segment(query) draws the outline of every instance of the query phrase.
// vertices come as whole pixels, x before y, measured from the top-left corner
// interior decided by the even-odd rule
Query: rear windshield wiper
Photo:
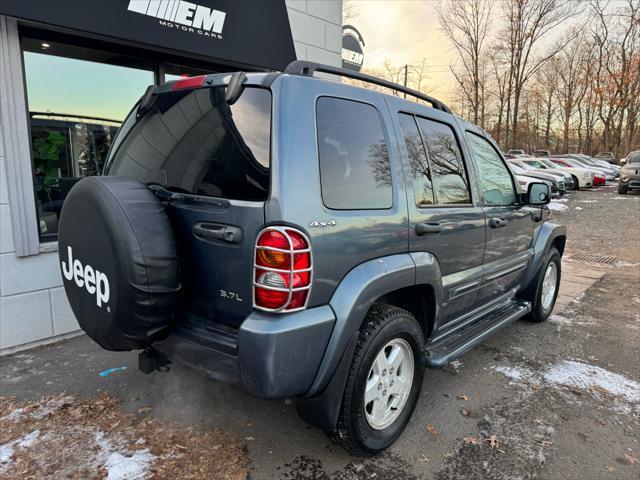
[[[170,191],[158,184],[149,184],[148,187],[161,201],[172,202],[204,203],[215,205],[220,207],[227,208],[231,205],[228,200],[203,196]]]

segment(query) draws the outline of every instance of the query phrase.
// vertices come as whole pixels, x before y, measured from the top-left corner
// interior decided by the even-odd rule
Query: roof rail
[[[392,82],[370,75],[349,70],[342,68],[301,60],[297,60],[290,63],[283,72],[286,74],[313,77],[315,72],[321,72],[359,80],[402,92],[430,103],[434,108],[449,113],[452,111],[442,102],[430,96],[402,85]]]

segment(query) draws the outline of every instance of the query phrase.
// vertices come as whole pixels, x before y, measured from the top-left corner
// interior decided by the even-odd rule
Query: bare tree
[[[538,47],[539,41],[568,19],[578,13],[579,4],[572,0],[513,0],[504,3],[503,14],[506,20],[508,49],[512,58],[510,79],[513,87],[511,134],[511,142],[518,142],[518,119],[521,96],[526,84],[539,69],[567,45],[571,38],[567,38],[558,42],[545,52],[540,54]]]
[[[544,146],[549,150],[551,146],[551,131],[552,125],[556,112],[556,98],[557,82],[554,65],[550,63],[539,69],[535,76],[536,80],[536,88],[538,89],[543,110],[544,119],[544,131],[543,135],[544,141]]]
[[[594,0],[591,5],[592,9],[592,32],[597,64],[595,76],[598,116],[603,125],[602,136],[602,144],[605,149],[622,152],[623,126],[626,118],[626,149],[630,150],[632,133],[629,128],[634,129],[637,124],[637,104],[640,48],[640,0],[627,0],[622,7],[614,9],[609,3]]]
[[[443,0],[436,7],[441,29],[449,39],[458,53],[461,62],[460,67],[452,66],[451,71],[463,93],[471,105],[474,123],[479,123],[479,116],[481,112],[482,66],[493,4],[493,0]]]
[[[552,69],[557,85],[556,93],[561,112],[560,119],[563,131],[562,138],[562,147],[563,153],[568,153],[570,133],[574,114],[585,93],[586,80],[583,78],[585,62],[588,56],[583,47],[585,39],[583,35],[579,35],[562,50],[551,62]]]

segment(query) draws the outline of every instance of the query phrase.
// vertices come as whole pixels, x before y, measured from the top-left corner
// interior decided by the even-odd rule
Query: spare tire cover
[[[82,329],[106,350],[130,350],[144,348],[165,332],[170,323],[180,287],[179,263],[172,229],[163,207],[158,199],[143,183],[129,178],[112,176],[82,178],[70,191],[63,205],[59,227],[59,253],[64,287],[71,307]]]

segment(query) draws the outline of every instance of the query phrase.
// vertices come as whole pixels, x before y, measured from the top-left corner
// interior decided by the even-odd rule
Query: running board
[[[477,346],[506,326],[527,314],[531,309],[531,302],[518,301],[514,300],[493,311],[486,316],[472,323],[435,340],[427,345],[424,360],[425,365],[432,368],[441,368],[473,348]]]

